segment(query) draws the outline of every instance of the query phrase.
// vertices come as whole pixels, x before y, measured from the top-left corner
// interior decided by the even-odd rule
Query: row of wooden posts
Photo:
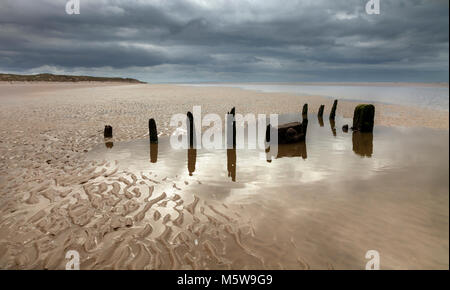
[[[304,104],[302,111],[302,122],[295,122],[284,125],[280,125],[277,129],[279,136],[279,140],[283,143],[291,143],[301,141],[302,139],[301,135],[303,135],[303,140],[306,135],[308,120],[308,104]],[[366,105],[358,105],[355,109],[352,129],[356,131],[367,132],[372,132],[374,119],[375,109],[373,105]],[[189,143],[189,147],[192,148],[195,146],[194,130],[194,118],[192,112],[187,112]],[[232,126],[232,143],[233,149],[236,145],[236,132],[235,111],[234,106],[226,116],[232,116],[231,118],[227,117],[227,125],[228,127]],[[154,144],[158,143],[158,139],[157,128],[155,120],[151,118],[148,123],[149,129],[149,135],[150,143]],[[334,121],[336,114],[338,100],[334,100],[329,116],[330,120]],[[111,125],[106,125],[104,131],[104,138],[112,138],[113,134]],[[324,111],[325,105],[320,105],[318,112],[318,118],[322,120]],[[270,123],[267,127],[266,136],[266,141],[270,141],[270,130],[272,130]],[[344,131],[348,130],[348,124],[343,127]],[[283,141],[284,135],[288,136],[286,142]],[[295,134],[299,134],[296,138]]]
[[[156,122],[153,118],[151,118],[148,125],[149,127],[149,133],[150,143],[155,144],[158,142],[158,138]],[[187,117],[189,126],[188,130],[189,134],[189,146],[192,148],[194,145],[194,139],[193,135],[194,131],[194,125],[193,114],[189,111],[187,113]],[[236,145],[236,124],[234,119],[235,115],[235,108],[234,106],[228,114],[232,116],[233,139],[233,147],[237,146]],[[113,138],[112,130],[112,126],[106,124],[104,131],[104,138]],[[303,107],[302,112],[303,122],[307,122],[308,106],[307,102]],[[335,117],[337,106],[337,100],[334,101],[330,114],[330,119],[334,119]],[[324,109],[325,105],[320,105],[318,113],[318,117],[321,118],[323,117]],[[305,134],[306,132],[306,125],[305,127]]]

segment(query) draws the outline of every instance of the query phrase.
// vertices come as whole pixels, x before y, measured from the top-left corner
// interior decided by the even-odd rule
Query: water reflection
[[[353,132],[352,136],[353,150],[356,154],[361,156],[364,157],[371,157],[373,153],[373,133],[369,133]]]
[[[227,163],[228,177],[231,177],[231,179],[234,183],[236,180],[236,149],[234,148],[232,149],[227,149]]]
[[[150,146],[150,161],[151,163],[155,163],[157,162],[158,150],[158,143],[151,143]]]
[[[279,167],[281,163],[295,168],[300,158],[306,161],[305,166],[311,166],[316,164],[317,158],[325,158],[331,160],[345,151],[349,154],[357,156],[372,157],[373,153],[373,134],[356,132],[352,134],[352,142],[348,134],[334,138],[330,135],[328,130],[320,130],[325,117],[318,117],[319,122],[307,123],[306,119],[301,123],[308,126],[308,140],[291,144],[279,144],[276,151],[270,152],[270,146],[263,155],[268,163],[260,159],[261,154],[259,150],[244,149],[240,151],[240,161],[239,182],[237,180],[237,148],[222,149],[215,153],[201,149],[194,149],[174,150],[170,145],[169,138],[161,138],[157,144],[149,144],[148,139],[128,142],[119,142],[113,145],[112,138],[105,138],[105,147],[101,146],[105,153],[98,152],[93,154],[103,154],[107,155],[106,159],[120,160],[121,164],[141,170],[148,170],[150,165],[153,170],[168,174],[179,174],[189,176],[197,175],[195,177],[213,179],[218,176],[223,176],[222,181],[241,183],[252,180],[252,175],[248,172],[249,168],[256,168],[253,170],[260,170],[258,174],[278,174],[285,169]],[[336,127],[347,123],[351,120],[338,119],[329,119],[333,135],[337,137]],[[282,124],[288,123],[298,119],[298,114],[282,116]],[[304,174],[304,178],[317,178],[317,173]],[[231,121],[226,132],[233,132]],[[251,144],[257,140],[245,140]],[[192,138],[192,145],[195,145],[195,138]],[[289,173],[296,172],[292,168]],[[215,170],[208,170],[214,166]],[[192,126],[194,122],[189,120]],[[235,145],[230,142],[229,146]],[[226,161],[226,172],[224,167]],[[378,148],[377,153],[381,154]],[[271,161],[273,165],[268,165]]]
[[[195,149],[191,148],[187,150],[188,158],[188,168],[189,176],[192,176],[195,171],[196,166],[197,150],[198,149]]]
[[[365,267],[364,254],[368,247],[378,249],[390,262],[385,259],[383,268],[433,268],[437,264],[448,269],[448,203],[449,195],[448,130],[377,127],[373,135],[366,133],[339,134],[336,138],[331,135],[329,129],[320,128],[319,123],[315,121],[308,124],[307,145],[302,143],[280,146],[278,156],[284,158],[274,159],[271,164],[261,159],[260,151],[252,149],[239,149],[239,179],[237,179],[237,150],[181,150],[171,148],[168,137],[160,137],[157,163],[149,163],[149,138],[123,142],[115,142],[113,149],[107,149],[101,143],[87,153],[87,158],[94,160],[118,160],[119,169],[136,174],[157,173],[156,180],[170,179],[160,186],[169,194],[181,192],[183,196],[198,195],[206,204],[211,199],[225,205],[230,209],[220,208],[217,212],[237,211],[245,222],[250,219],[257,240],[246,240],[244,245],[268,261],[267,265],[289,265],[285,257],[293,257],[293,263],[298,263],[297,256],[318,267],[332,263],[334,268],[346,268]],[[267,245],[274,245],[274,237],[281,250],[269,251]],[[336,128],[352,121],[336,118]],[[411,262],[409,258],[412,250],[419,258]],[[172,188],[172,182],[182,189]],[[302,161],[298,156],[305,156],[309,157]]]
[[[111,149],[113,146],[113,142],[111,138],[106,138],[104,139],[105,145],[105,147],[109,149]]]
[[[323,118],[322,116],[318,116],[318,120],[320,127],[324,127],[324,123]]]
[[[331,118],[329,119],[330,125],[330,127],[332,131],[333,136],[337,136],[336,135],[335,120]]]
[[[300,157],[303,159],[307,159],[307,150],[306,141],[296,143],[292,144],[279,144],[276,156],[271,156],[270,150],[270,146],[266,151],[267,162],[271,163],[273,157],[277,159],[284,158]]]

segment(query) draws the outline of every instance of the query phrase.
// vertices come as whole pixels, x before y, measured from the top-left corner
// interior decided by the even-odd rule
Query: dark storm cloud
[[[208,81],[212,80],[273,81],[355,80],[446,81],[448,77],[448,1],[430,0],[381,0],[381,15],[367,15],[365,11],[366,0],[316,1],[167,1],[81,0],[81,15],[69,15],[65,13],[65,0],[47,1],[3,0],[0,4],[0,71],[23,72],[44,70],[71,73],[89,71],[94,73],[133,76],[152,81]]]

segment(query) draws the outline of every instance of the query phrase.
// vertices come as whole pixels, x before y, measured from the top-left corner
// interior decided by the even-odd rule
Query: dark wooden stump
[[[235,107],[233,107],[230,112],[227,112],[227,141],[228,147],[226,148],[235,148],[236,146],[236,130],[235,111]]]
[[[307,103],[303,105],[302,114],[303,121],[304,120],[308,118],[308,105]]]
[[[112,130],[112,126],[108,125],[106,125],[104,129],[104,138],[112,138],[113,136]]]
[[[187,116],[188,122],[187,126],[189,142],[189,148],[193,148],[194,146],[194,122],[193,115],[191,112],[187,112]]]
[[[302,126],[302,131],[301,133],[305,135],[306,137],[308,124],[308,119],[303,119]]]
[[[155,144],[158,143],[158,139],[156,123],[154,119],[152,118],[150,119],[149,120],[149,132],[150,142],[151,144]]]
[[[299,142],[304,140],[305,139],[305,135],[303,132],[303,128],[302,123],[298,122],[291,122],[293,123],[289,123],[282,125],[278,126],[278,128],[274,128],[277,130],[278,136],[278,144],[287,144]]]
[[[356,105],[354,112],[353,121],[353,125],[352,129],[355,131],[366,132],[373,132],[374,123],[375,109],[374,105],[370,104],[361,104],[357,106]]]
[[[320,105],[318,112],[318,117],[322,118],[323,117],[324,109],[325,106],[324,105]]]
[[[266,128],[266,142],[270,142],[270,138],[271,126],[269,123]]]
[[[329,118],[331,119],[335,119],[336,112],[338,100],[334,100],[334,101],[330,114]]]

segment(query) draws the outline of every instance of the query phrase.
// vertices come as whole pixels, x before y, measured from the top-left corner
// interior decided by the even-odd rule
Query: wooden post
[[[113,136],[112,131],[112,127],[110,125],[106,125],[104,129],[104,138],[112,138]]]
[[[324,109],[325,106],[324,105],[320,105],[318,112],[318,117],[323,117]]]
[[[189,144],[189,148],[193,148],[194,146],[194,122],[193,115],[191,112],[187,112],[188,124],[188,130]]]
[[[308,118],[308,105],[306,102],[303,106],[302,113],[303,120]]]
[[[304,119],[303,120],[303,121],[301,125],[302,132],[305,136],[306,137],[308,123],[308,119],[306,118]]]
[[[357,106],[356,105],[354,112],[352,129],[355,131],[368,132],[373,132],[374,122],[375,113],[375,109],[374,105],[370,104],[361,104]]]
[[[233,107],[230,112],[227,113],[227,140],[228,148],[230,148],[232,144],[232,149],[236,147],[236,130],[235,111],[235,107]],[[232,139],[232,142],[230,142],[229,137],[233,138]],[[233,134],[230,137],[230,130],[232,130],[231,134]],[[231,121],[230,119],[230,115],[232,119]]]
[[[271,124],[268,124],[266,128],[266,142],[270,142],[270,136],[271,128]]]
[[[332,110],[331,110],[329,118],[331,119],[335,119],[336,112],[338,100],[334,100],[333,107],[332,105]]]
[[[150,119],[149,120],[149,129],[150,143],[152,144],[156,144],[158,143],[158,139],[156,123],[154,119],[152,118]]]

